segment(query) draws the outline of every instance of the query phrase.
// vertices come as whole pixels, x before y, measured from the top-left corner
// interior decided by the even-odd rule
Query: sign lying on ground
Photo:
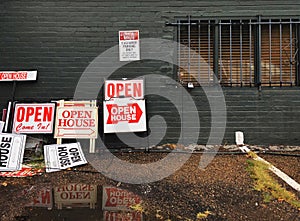
[[[22,163],[24,154],[26,139],[26,135],[6,134],[2,133],[1,135],[0,133],[0,171],[16,171],[21,169],[22,167]]]
[[[37,71],[35,70],[33,71],[0,71],[0,81],[35,81],[37,78]]]
[[[46,172],[54,172],[72,167],[78,166],[81,165],[88,163],[87,162],[81,148],[81,146],[79,142],[75,143],[65,144],[61,144],[45,145],[44,148],[44,155],[46,167]]]
[[[117,98],[124,97],[138,99],[144,99],[144,80],[142,79],[136,79],[132,80],[106,80],[105,83],[105,100],[109,100],[112,98]]]
[[[23,133],[27,134],[34,133],[53,133],[53,127],[55,108],[55,103],[36,103],[32,104],[16,103],[14,112],[13,129],[13,133]]]
[[[66,106],[62,107],[57,107],[56,118],[55,128],[55,132],[54,137],[57,138],[87,138],[85,139],[97,138],[98,130],[98,107],[78,107]]]
[[[69,184],[64,186],[56,187],[54,188],[54,192],[55,202],[57,205],[58,209],[62,209],[62,206],[82,207],[86,207],[88,204],[91,209],[93,208],[94,210],[97,199],[97,187],[96,185],[84,184]]]
[[[106,221],[142,221],[142,214],[141,212],[133,211],[104,211],[104,216],[103,220]]]
[[[22,165],[22,167],[21,169],[17,171],[7,172],[0,172],[0,177],[29,177],[37,175],[41,175],[44,171],[43,169],[39,169],[30,167],[31,166]]]
[[[139,132],[146,131],[146,117],[145,100],[136,100],[129,98],[116,98],[108,101],[104,101],[104,106],[103,104],[104,112],[104,133],[132,132]]]
[[[119,57],[120,61],[135,61],[140,60],[140,51],[139,34],[139,30],[133,30],[131,31],[119,31]]]
[[[104,186],[103,189],[103,200],[102,204],[103,210],[112,210],[116,211],[117,210],[121,210],[130,211],[131,209],[130,207],[141,203],[141,198],[133,193],[123,189],[115,187]]]

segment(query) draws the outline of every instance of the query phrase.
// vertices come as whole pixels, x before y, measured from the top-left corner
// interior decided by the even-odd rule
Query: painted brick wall
[[[0,66],[2,70],[38,69],[38,80],[34,82],[18,82],[15,99],[19,101],[47,101],[64,98],[72,98],[78,81],[87,66],[100,54],[118,44],[118,30],[140,29],[140,38],[158,38],[174,40],[176,31],[174,27],[167,27],[164,23],[174,21],[176,17],[183,17],[189,15],[196,17],[233,16],[275,16],[279,15],[296,16],[300,15],[300,1],[295,1],[201,1],[197,0],[177,1],[154,0],[134,1],[100,0],[2,0],[0,4]],[[227,107],[227,127],[223,143],[234,143],[234,131],[241,130],[245,131],[246,141],[253,144],[299,144],[300,122],[298,118],[300,111],[300,92],[298,87],[292,88],[263,88],[261,92],[254,88],[223,88]],[[163,116],[168,126],[163,142],[177,142],[181,126],[178,118],[181,110],[177,110],[168,101],[157,96],[149,96],[147,100],[148,118],[155,115]],[[157,74],[174,78],[172,65],[165,62],[149,60],[145,60],[126,65],[112,74],[110,78],[133,77],[150,74]],[[189,92],[193,97],[196,104],[201,122],[200,129],[199,143],[205,143],[210,132],[211,118],[209,105],[201,88],[197,88]],[[0,109],[4,108],[8,99],[12,97],[12,83],[1,82]],[[161,135],[160,129],[163,125],[160,118],[152,120],[152,135]],[[189,143],[194,137],[189,133],[191,125],[187,124],[183,127],[184,137],[184,142]],[[166,84],[156,88],[157,93],[168,87],[176,87],[168,82],[167,78],[159,81]],[[112,135],[106,135],[105,140],[112,145],[117,144],[117,138]],[[146,146],[147,142],[143,141],[140,145]],[[101,91],[97,99],[101,100]],[[97,79],[90,78],[90,83]]]

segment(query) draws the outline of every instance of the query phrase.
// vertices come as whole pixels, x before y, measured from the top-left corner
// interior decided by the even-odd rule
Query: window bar
[[[219,42],[219,31],[218,20],[215,20],[214,22],[214,26],[213,35],[214,33],[213,40],[213,74],[213,81],[214,85],[218,80],[219,76]]]
[[[262,51],[261,47],[262,43],[261,31],[262,33],[261,26],[261,16],[258,16],[258,22],[256,23],[257,25],[255,26],[256,28],[255,48],[254,57],[255,55],[255,66],[254,64],[255,70],[254,77],[255,81],[255,85],[257,85],[260,90],[261,84],[261,63]],[[255,24],[254,22],[253,24]]]
[[[243,38],[242,33],[243,35],[242,26],[242,20],[240,20],[240,83],[242,87],[243,85],[243,70],[242,72],[243,68],[243,49],[242,51],[243,43]]]
[[[293,51],[293,41],[292,36],[293,38],[292,34],[293,36],[292,30],[293,26],[292,25],[292,19],[290,19],[290,27],[289,25],[290,29],[290,86],[293,86],[292,72],[293,66],[293,55],[292,57]]]
[[[198,29],[198,81],[200,85],[200,81],[201,79],[200,80],[201,66],[201,25],[199,20]]]
[[[232,28],[231,19],[230,22],[230,34],[229,32],[230,38],[230,84],[232,87],[232,82],[233,84],[232,79]]]
[[[298,24],[296,25],[295,26],[295,36],[296,34],[295,38],[298,40],[295,42],[295,67],[296,71],[295,76],[296,74],[296,80],[295,82],[297,86],[300,86],[300,66],[299,68],[300,60],[299,52],[300,46],[300,40],[299,42],[300,36],[300,28]]]
[[[271,86],[272,82],[272,29],[271,18],[269,21],[269,86]]]
[[[191,19],[189,14],[188,19],[189,24],[188,27],[188,70],[189,82],[191,81],[190,66],[190,56],[191,48],[190,50],[191,44],[191,35],[190,37],[191,33]]]
[[[179,53],[178,60],[178,78],[181,82],[181,75],[180,77],[181,69],[181,26],[180,24],[181,20],[179,20],[178,27],[178,55]]]
[[[250,87],[252,83],[252,26],[253,25],[249,24],[249,63],[250,77],[249,75],[250,79]],[[251,19],[250,22],[251,24]]]
[[[222,57],[222,26],[223,25],[219,24],[219,34],[220,32],[219,37],[219,44],[220,48],[219,51],[220,49],[219,53],[220,51],[219,55],[220,63],[219,78],[219,79],[222,84],[222,70],[223,66]]]
[[[280,18],[280,22],[279,26],[280,28],[279,32],[280,36],[279,35],[280,39],[280,43],[279,41],[280,45],[280,86],[282,86],[282,27],[281,20]]]
[[[284,22],[286,21],[274,22],[276,21],[271,21],[272,25],[285,24],[290,24],[290,21]],[[249,24],[258,25],[266,25],[270,24],[269,20],[268,22],[253,22]],[[293,21],[293,24],[300,24],[300,21]]]
[[[210,41],[211,34],[210,31],[211,30],[210,19],[208,22],[208,84],[210,84],[211,74],[210,65],[211,67],[211,61],[210,54],[211,56],[210,48],[211,50]]]

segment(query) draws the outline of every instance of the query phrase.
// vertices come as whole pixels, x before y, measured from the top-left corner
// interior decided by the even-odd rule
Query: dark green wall
[[[91,0],[2,0],[0,4],[0,70],[38,69],[38,80],[34,82],[18,82],[15,99],[19,101],[47,101],[64,98],[72,98],[78,81],[84,70],[95,58],[106,50],[118,44],[118,30],[140,29],[140,38],[161,38],[171,40],[175,39],[176,28],[164,25],[167,22],[174,22],[177,17],[183,17],[190,15],[194,17],[239,16],[285,16],[298,17],[300,13],[300,1],[207,1],[193,0],[181,1],[147,0],[141,1]],[[241,130],[245,132],[247,142],[253,144],[298,144],[300,132],[300,122],[297,117],[300,112],[300,93],[299,88],[263,88],[261,92],[254,88],[223,88],[227,107],[227,128],[223,143],[234,143],[234,131]],[[178,119],[178,114],[167,101],[149,95],[147,102],[149,118],[155,114],[164,116],[168,124],[168,130],[163,142],[176,142],[181,125]],[[172,65],[162,62],[148,60],[132,63],[116,71],[111,77],[133,77],[150,74],[158,74],[174,78]],[[210,130],[210,109],[201,88],[196,88],[189,92],[196,102],[201,122],[199,143],[206,143]],[[0,108],[5,107],[7,100],[11,98],[12,83],[1,82]],[[105,139],[112,144],[116,143],[116,138],[109,134]],[[184,129],[186,138],[185,142],[189,142],[189,124]],[[164,90],[163,86],[156,91]],[[155,127],[151,132],[155,134]]]

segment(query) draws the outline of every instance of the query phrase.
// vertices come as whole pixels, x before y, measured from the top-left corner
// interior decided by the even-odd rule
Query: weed
[[[281,201],[285,201],[298,209],[300,209],[300,202],[294,194],[283,187],[270,175],[269,166],[269,165],[263,162],[258,161],[254,160],[248,160],[248,166],[247,171],[249,171],[251,176],[255,181],[254,189],[258,191],[264,192],[264,202],[269,202],[273,200],[273,199],[277,199]],[[252,157],[251,153],[250,156]]]

